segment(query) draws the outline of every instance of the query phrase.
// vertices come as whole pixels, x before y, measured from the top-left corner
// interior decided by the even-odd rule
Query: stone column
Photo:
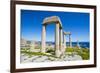
[[[60,53],[62,56],[63,52],[63,31],[61,27],[60,29]]]
[[[42,45],[41,52],[44,53],[45,53],[46,43],[46,26],[44,24],[42,27]]]
[[[64,37],[64,49],[66,49],[66,35],[64,34],[63,33]]]
[[[56,27],[55,36],[55,53],[56,57],[59,57],[60,56],[59,45],[59,23],[56,23]]]
[[[69,34],[69,43],[70,49],[72,47],[71,36],[71,34]]]
[[[30,45],[30,51],[33,52],[34,52],[34,49],[35,45],[33,40]]]
[[[77,47],[80,48],[79,41],[77,39]]]
[[[63,45],[63,32],[61,27],[60,32],[60,48],[62,51]]]
[[[63,58],[65,54],[65,50],[63,42],[63,31],[64,30],[60,29],[60,48],[61,54],[61,58]]]

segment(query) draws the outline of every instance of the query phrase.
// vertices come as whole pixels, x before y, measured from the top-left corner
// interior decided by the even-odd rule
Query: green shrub
[[[80,55],[81,56],[83,60],[88,60],[90,56],[89,55],[89,49],[80,49],[82,50],[78,51],[78,55]]]
[[[82,57],[83,60],[88,60],[89,58],[89,53],[83,52],[78,54]]]
[[[90,56],[89,55],[90,51],[89,53],[89,49],[83,48],[80,49],[76,47],[72,47],[74,48],[66,48],[66,52],[77,52],[77,54],[81,56],[83,60],[88,60]]]
[[[90,49],[83,48],[82,49],[83,52],[87,52],[88,54],[89,50]]]
[[[66,52],[74,52],[74,49],[72,48],[66,48]]]
[[[28,55],[29,57],[36,56],[47,56],[56,57],[54,55],[50,55],[46,53],[36,52],[31,52],[27,51],[29,52],[25,51],[21,51],[21,53]]]

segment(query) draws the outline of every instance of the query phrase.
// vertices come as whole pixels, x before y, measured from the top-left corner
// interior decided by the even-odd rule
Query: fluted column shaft
[[[71,34],[69,34],[69,46],[72,47],[71,36]]]
[[[44,53],[45,53],[46,45],[46,26],[44,24],[42,27],[42,45],[41,52]]]
[[[56,57],[59,57],[60,56],[59,43],[59,23],[56,23],[56,27],[55,34],[56,32],[55,37],[55,53]]]
[[[66,35],[64,35],[64,50],[66,47]]]

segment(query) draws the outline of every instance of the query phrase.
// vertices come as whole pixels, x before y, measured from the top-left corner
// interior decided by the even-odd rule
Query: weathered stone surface
[[[65,38],[65,35],[69,35],[69,46],[72,47],[72,42],[71,42],[71,32],[66,32],[65,31],[63,33],[64,34],[64,38]],[[65,46],[66,46],[66,41],[65,41],[66,39],[64,41],[65,42]],[[66,47],[65,47],[66,48]]]
[[[48,57],[47,56],[42,56],[38,58],[33,61],[34,62],[45,62],[43,61],[48,60]]]
[[[46,45],[46,26],[42,26],[42,38],[41,42],[42,40],[42,45],[41,52],[44,53],[45,53],[46,49],[45,51]]]
[[[48,17],[44,19],[42,24],[47,24],[52,23],[59,22],[59,23],[62,28],[62,25],[59,17],[57,16],[50,16],[52,17]]]
[[[60,49],[59,50],[61,44],[60,44],[61,42],[59,42],[61,39],[60,39],[59,31],[63,29],[60,29],[60,27],[62,27],[61,24],[60,20],[58,16],[51,16],[51,17],[48,17],[43,20],[43,26],[42,26],[42,48],[41,48],[41,51],[42,53],[45,53],[46,50],[45,49],[46,49],[46,25],[44,25],[44,24],[49,24],[49,23],[56,23],[56,30],[55,31],[56,33],[55,33],[55,55],[56,57],[60,57],[60,53],[61,52]],[[57,22],[57,23],[56,22]],[[61,34],[62,35],[62,34]]]
[[[67,35],[71,35],[71,32],[65,32],[64,30],[64,34]]]
[[[34,62],[46,62],[59,61],[71,61],[82,60],[82,57],[76,54],[72,55],[65,55],[65,57],[61,58],[57,58],[49,56],[34,56],[30,57],[26,55],[22,56],[21,57],[21,63],[25,63]],[[72,53],[71,52],[71,54],[72,54]]]

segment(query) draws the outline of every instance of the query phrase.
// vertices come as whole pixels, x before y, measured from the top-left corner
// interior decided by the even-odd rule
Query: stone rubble
[[[59,61],[73,61],[82,60],[82,57],[78,55],[67,55],[63,58],[57,58],[49,56],[32,56],[30,57],[26,55],[21,55],[21,63],[35,62],[46,62]]]

